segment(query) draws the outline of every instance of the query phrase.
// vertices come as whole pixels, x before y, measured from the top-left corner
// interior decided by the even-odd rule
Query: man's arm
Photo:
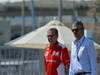
[[[97,75],[97,66],[96,55],[96,51],[93,43],[91,42],[90,41],[88,46],[89,46],[88,50],[89,60],[90,58],[91,70],[91,75]]]
[[[62,53],[62,62],[64,63],[65,69],[65,73],[68,74],[70,62],[70,57],[69,56],[68,49],[67,48],[63,48]]]

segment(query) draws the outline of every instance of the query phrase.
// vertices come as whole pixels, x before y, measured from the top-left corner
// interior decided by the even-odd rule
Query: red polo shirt
[[[65,46],[60,43],[56,42],[55,44],[48,46],[45,50],[44,55],[45,67],[46,75],[61,75],[59,74],[64,75],[65,73],[63,72],[65,72],[64,68],[65,70],[65,66],[68,66],[70,62],[68,51],[68,50]]]

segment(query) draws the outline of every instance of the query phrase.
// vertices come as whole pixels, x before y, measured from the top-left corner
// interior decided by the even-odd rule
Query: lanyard
[[[76,44],[77,54],[77,58],[79,62],[78,52],[79,53],[80,48],[82,45],[84,41],[85,37],[84,36],[81,42]]]

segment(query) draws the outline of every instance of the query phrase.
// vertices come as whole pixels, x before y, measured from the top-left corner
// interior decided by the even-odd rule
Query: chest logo
[[[61,54],[57,51],[58,52],[54,51],[53,51],[52,55],[55,56],[59,56]]]
[[[45,52],[45,56],[48,56],[48,53],[50,52]]]

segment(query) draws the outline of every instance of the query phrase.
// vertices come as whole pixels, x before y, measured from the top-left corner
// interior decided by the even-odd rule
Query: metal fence
[[[41,57],[40,54],[41,56],[40,50],[36,49],[22,48],[7,47],[6,47],[2,46],[4,47],[0,47],[0,75],[40,75],[42,67],[41,66],[41,60],[40,62]]]

